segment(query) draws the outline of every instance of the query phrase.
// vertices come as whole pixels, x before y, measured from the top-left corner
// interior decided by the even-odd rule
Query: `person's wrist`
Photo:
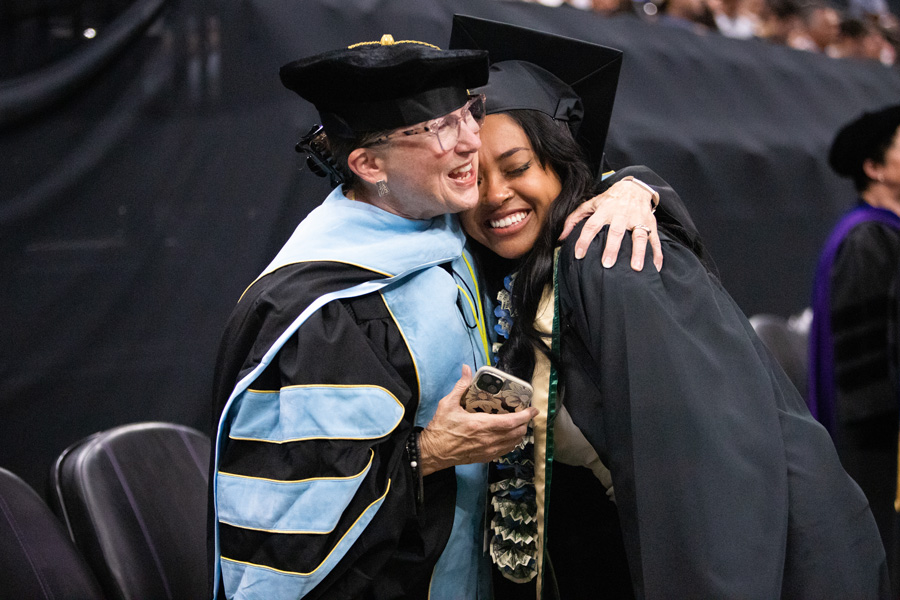
[[[622,181],[628,181],[637,185],[644,189],[646,191],[650,193],[651,197],[651,213],[655,212],[660,200],[659,193],[646,183],[630,175],[623,178]]]
[[[442,468],[437,464],[432,442],[431,432],[426,428],[419,432],[418,438],[419,464],[420,472],[424,477]]]

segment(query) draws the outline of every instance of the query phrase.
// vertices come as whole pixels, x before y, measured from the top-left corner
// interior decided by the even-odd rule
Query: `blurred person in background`
[[[705,34],[716,30],[716,25],[711,9],[705,0],[665,0],[659,4],[659,14],[657,18],[658,23],[665,26],[683,29],[699,34]]]
[[[589,4],[589,9],[593,12],[606,16],[627,15],[639,15],[632,0],[591,0]]]
[[[753,12],[753,3],[748,0],[715,0],[710,2],[710,6],[718,30],[723,36],[740,39],[749,39],[755,37],[760,26],[759,16]]]
[[[880,17],[885,16],[889,18],[892,15],[886,0],[848,0],[848,7],[847,11],[850,17],[866,20],[872,20],[877,21]]]
[[[895,14],[891,12],[886,0],[849,0],[847,12],[850,19],[842,36],[844,43],[843,56],[879,60],[884,64],[890,66],[896,63],[898,43],[900,43],[900,22]]]
[[[783,45],[790,45],[792,39],[803,34],[804,30],[800,7],[796,0],[766,0],[762,12],[761,25],[758,32],[759,37],[773,43]]]
[[[858,195],[857,205],[840,220],[826,243],[817,268],[813,296],[813,322],[810,338],[810,373],[809,402],[812,413],[831,432],[844,467],[866,493],[884,543],[895,591],[899,573],[897,539],[898,426],[900,399],[900,225],[900,104],[864,114],[842,128],[834,139],[828,158],[832,168],[840,175],[852,179]]]
[[[833,46],[839,37],[841,20],[841,15],[836,9],[822,2],[815,2],[804,7],[801,12],[803,27],[803,32],[790,40],[790,45],[794,48],[811,51],[830,54],[834,52]]]
[[[833,47],[831,55],[837,58],[854,58],[876,60],[888,65],[894,64],[896,57],[896,53],[893,47],[875,24],[867,20],[851,18],[843,21],[840,26],[838,38]]]

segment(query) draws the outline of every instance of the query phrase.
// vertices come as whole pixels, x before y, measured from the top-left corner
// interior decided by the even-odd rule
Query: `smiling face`
[[[519,258],[532,248],[551,207],[561,190],[559,178],[552,169],[541,165],[523,129],[508,115],[501,113],[487,116],[481,131],[482,143],[478,161],[478,205],[462,213],[461,220],[467,234],[503,258]]]
[[[421,134],[408,136],[396,135],[382,146],[376,146],[369,149],[377,154],[381,173],[378,177],[386,180],[390,192],[388,196],[371,198],[372,203],[390,212],[411,219],[428,219],[442,214],[455,213],[474,207],[478,201],[477,179],[478,153],[481,143],[477,126],[464,122],[459,126],[459,135],[455,145],[447,150],[443,150],[435,135]]]

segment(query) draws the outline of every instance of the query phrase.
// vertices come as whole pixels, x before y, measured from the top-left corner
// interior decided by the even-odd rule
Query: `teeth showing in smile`
[[[449,173],[449,177],[456,179],[462,179],[467,177],[472,171],[472,165],[470,162],[469,164],[454,170]]]
[[[504,228],[520,222],[526,218],[526,212],[522,211],[523,212],[517,212],[498,220],[490,220],[489,223],[492,228]]]

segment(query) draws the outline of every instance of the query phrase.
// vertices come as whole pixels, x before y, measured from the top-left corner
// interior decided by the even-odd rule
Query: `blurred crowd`
[[[565,5],[610,16],[628,14],[666,26],[682,28],[701,35],[714,34],[743,39],[758,39],[806,51],[822,53],[834,58],[855,58],[876,60],[886,65],[895,65],[900,47],[900,20],[883,0],[849,0],[848,6],[838,7],[823,0],[525,0],[553,6]]]

